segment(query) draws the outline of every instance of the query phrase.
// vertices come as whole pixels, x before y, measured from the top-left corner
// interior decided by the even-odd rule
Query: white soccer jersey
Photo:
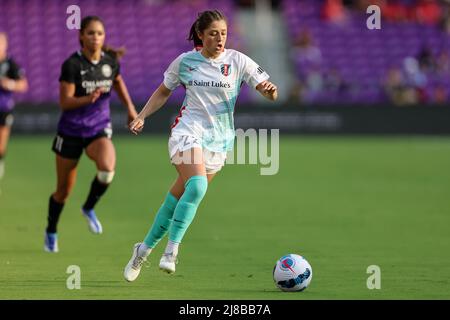
[[[244,54],[231,49],[226,49],[215,59],[205,58],[200,51],[192,51],[181,54],[172,62],[164,74],[164,84],[168,89],[173,90],[181,84],[186,88],[186,95],[178,117],[172,126],[172,135],[183,135],[192,136],[200,140],[203,147],[215,152],[225,152],[232,149],[235,135],[233,114],[236,101],[243,81],[253,88],[269,78],[268,74],[250,58]]]

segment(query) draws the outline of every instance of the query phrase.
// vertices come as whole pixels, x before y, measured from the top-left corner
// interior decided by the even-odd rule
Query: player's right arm
[[[102,89],[98,88],[93,92],[90,95],[78,97],[75,97],[75,90],[76,88],[74,83],[70,83],[65,81],[60,81],[60,107],[65,111],[71,110],[93,103],[99,98],[102,93]]]
[[[144,126],[144,122],[145,118],[156,112],[158,110],[166,103],[172,92],[172,91],[167,88],[162,82],[161,85],[155,91],[149,99],[141,111],[135,119],[130,123],[129,128],[132,133],[137,135],[140,131],[141,132]]]

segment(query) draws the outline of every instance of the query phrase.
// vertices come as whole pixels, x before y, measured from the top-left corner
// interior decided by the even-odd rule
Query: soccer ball
[[[283,291],[302,291],[308,287],[311,281],[312,277],[312,269],[310,265],[307,260],[303,257],[299,255],[295,254],[289,254],[280,258],[276,263],[273,270],[273,276],[276,286]]]

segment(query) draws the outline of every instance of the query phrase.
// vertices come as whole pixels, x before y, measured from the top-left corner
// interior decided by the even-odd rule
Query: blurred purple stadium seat
[[[163,80],[163,72],[177,55],[192,49],[192,45],[186,40],[190,28],[198,13],[206,8],[218,8],[226,14],[231,25],[234,18],[235,7],[231,1],[198,0],[189,2],[177,0],[157,4],[142,0],[114,0],[110,1],[90,0],[77,0],[77,4],[81,9],[82,16],[91,15],[99,15],[105,22],[107,35],[106,43],[115,47],[126,46],[127,52],[121,61],[122,72],[134,101],[143,103]],[[0,30],[6,31],[9,37],[9,52],[26,71],[30,86],[29,92],[17,96],[17,101],[54,102],[58,100],[58,79],[62,62],[72,53],[79,49],[77,30],[66,29],[67,8],[74,1],[35,0],[31,1],[21,0],[0,0]],[[176,90],[174,95],[178,102],[183,96],[183,90]],[[250,96],[244,91],[240,101],[248,100]]]
[[[383,21],[381,30],[368,30],[365,26],[367,16],[363,13],[351,12],[348,23],[337,25],[322,21],[320,15],[322,1],[310,0],[282,0],[281,12],[292,41],[304,30],[309,30],[322,55],[319,62],[293,55],[293,63],[299,78],[303,79],[311,72],[325,72],[336,71],[349,88],[341,92],[314,92],[308,95],[307,101],[326,103],[348,103],[359,101],[383,102],[386,98],[381,85],[389,70],[394,67],[402,67],[404,58],[417,55],[425,45],[435,56],[444,51],[450,52],[450,36],[433,26],[426,26],[411,22],[398,23]],[[221,9],[228,17],[231,37],[229,41],[242,42],[240,35],[233,32],[232,28],[236,10],[231,0],[204,0],[157,2],[142,0],[76,0],[83,15],[99,15],[105,22],[107,34],[106,42],[115,47],[126,46],[127,53],[121,62],[122,72],[135,102],[144,102],[162,81],[164,71],[172,60],[182,52],[191,50],[191,44],[186,40],[188,32],[198,12],[207,7]],[[27,72],[31,90],[18,96],[18,101],[55,102],[58,97],[58,78],[62,61],[79,48],[77,31],[66,29],[66,8],[74,2],[70,0],[55,1],[51,0],[0,0],[0,30],[8,32],[11,54]],[[427,93],[440,86],[450,88],[450,75],[428,75]],[[249,90],[244,87],[239,101],[250,101]],[[173,95],[179,102],[185,92],[178,89]]]
[[[424,46],[428,47],[434,55],[450,49],[450,36],[441,31],[437,26],[426,26],[411,22],[396,23],[392,22],[382,22],[382,30],[367,30],[366,25],[367,16],[363,13],[353,12],[349,15],[349,21],[342,25],[333,24],[322,20],[320,16],[322,1],[302,0],[284,0],[281,5],[282,13],[287,25],[287,29],[292,39],[296,39],[299,34],[306,30],[311,33],[314,45],[320,49],[322,55],[320,71],[327,73],[331,70],[337,70],[342,78],[343,82],[349,84],[353,88],[359,88],[349,92],[338,94],[327,91],[326,87],[322,92],[314,92],[308,95],[306,101],[312,103],[346,103],[370,101],[374,103],[385,101],[386,97],[383,93],[382,82],[388,70],[394,66],[401,67],[405,58],[409,56],[417,56]],[[300,80],[304,80],[311,68],[311,60],[305,60],[298,56],[294,56],[293,60]],[[427,83],[430,91],[437,85],[444,85],[442,81]],[[450,75],[447,75],[446,79],[450,79]]]

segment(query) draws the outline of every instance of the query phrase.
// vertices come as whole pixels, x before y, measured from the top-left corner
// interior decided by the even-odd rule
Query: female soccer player
[[[277,87],[268,81],[269,75],[251,59],[238,51],[225,48],[227,36],[227,20],[221,12],[215,10],[200,13],[191,30],[189,40],[202,41],[202,50],[183,53],[174,60],[164,74],[164,81],[152,95],[138,116],[128,127],[136,135],[144,128],[144,119],[155,112],[164,105],[174,89],[181,84],[186,88],[186,96],[179,114],[172,126],[171,135],[168,142],[171,161],[175,166],[178,176],[157,213],[153,224],[143,242],[134,244],[132,256],[124,271],[124,276],[127,281],[134,281],[139,275],[142,265],[152,250],[168,231],[169,240],[159,265],[160,269],[169,273],[174,273],[179,246],[186,231],[195,216],[197,209],[206,192],[208,184],[224,164],[227,150],[232,149],[235,136],[233,118],[234,106],[243,81],[260,92],[265,97],[272,101],[277,99]]]
[[[0,181],[3,177],[5,169],[4,159],[10,134],[11,127],[13,120],[12,111],[14,107],[13,94],[15,92],[25,92],[28,87],[27,79],[25,78],[23,70],[14,62],[14,60],[7,55],[8,42],[6,33],[0,31]]]
[[[88,16],[82,19],[79,34],[81,49],[73,54],[63,63],[60,78],[60,106],[62,111],[52,149],[56,154],[57,187],[55,192],[49,197],[48,222],[45,238],[45,250],[51,252],[58,252],[57,233],[57,223],[65,202],[74,186],[78,161],[84,149],[89,158],[94,161],[97,168],[97,173],[92,182],[88,196],[82,207],[82,214],[87,219],[89,228],[93,233],[98,234],[102,233],[102,227],[94,211],[94,207],[113,179],[115,167],[115,150],[111,140],[112,132],[110,117],[110,92],[113,87],[128,112],[128,123],[136,117],[137,113],[129,95],[125,83],[120,74],[120,68],[118,60],[124,53],[104,46],[105,34],[104,24],[100,18],[95,16]]]

